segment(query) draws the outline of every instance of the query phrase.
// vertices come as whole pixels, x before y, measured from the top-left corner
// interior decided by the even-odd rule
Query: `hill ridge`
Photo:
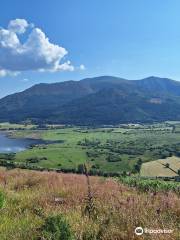
[[[29,119],[36,122],[46,122],[68,124],[115,124],[127,122],[141,122],[173,120],[180,120],[180,82],[166,78],[163,78],[152,76],[138,80],[129,80],[122,78],[111,76],[100,76],[93,78],[87,78],[77,81],[71,80],[62,82],[50,83],[43,83],[37,84],[21,92],[9,95],[1,99],[0,100],[0,121],[13,121],[17,122]]]

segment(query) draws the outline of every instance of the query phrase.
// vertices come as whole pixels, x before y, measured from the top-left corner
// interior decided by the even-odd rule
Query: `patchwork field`
[[[170,122],[166,123],[159,123],[151,125],[129,124],[112,127],[95,128],[85,127],[71,127],[59,125],[36,126],[34,125],[22,125],[0,124],[0,127],[12,137],[19,138],[30,138],[41,139],[45,141],[44,144],[35,145],[24,151],[15,154],[11,161],[25,166],[59,169],[73,170],[77,170],[79,166],[84,163],[87,163],[92,173],[122,173],[123,171],[135,173],[135,174],[140,172],[141,166],[144,163],[160,159],[165,159],[172,156],[178,156],[180,153],[180,141],[179,122]],[[144,176],[144,171],[151,171],[151,164],[156,164],[151,162],[151,163],[143,165],[142,173]],[[177,165],[174,170],[178,170],[179,166],[178,161],[173,160],[174,165]],[[167,176],[172,175],[171,171],[165,169],[163,173],[167,173]],[[158,169],[163,169],[158,160]],[[0,158],[3,162],[3,157]]]

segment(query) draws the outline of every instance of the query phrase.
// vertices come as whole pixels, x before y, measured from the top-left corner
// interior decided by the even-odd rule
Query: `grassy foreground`
[[[128,187],[116,180],[110,178],[90,177],[90,184],[87,183],[87,177],[83,175],[64,174],[60,174],[53,172],[39,172],[23,170],[12,170],[8,171],[1,167],[0,172],[0,239],[5,240],[9,239],[14,240],[44,240],[56,239],[68,240],[72,239],[85,240],[129,240],[133,239],[162,240],[179,240],[180,211],[179,198],[177,194],[171,191],[159,191],[155,192],[151,191],[138,191],[138,189]],[[133,230],[138,226],[140,226],[152,229],[173,229],[172,234],[144,234],[140,237],[136,236]]]

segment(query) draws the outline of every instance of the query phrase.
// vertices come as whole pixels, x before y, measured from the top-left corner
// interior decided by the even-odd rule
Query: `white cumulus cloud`
[[[35,27],[24,19],[16,19],[10,21],[7,29],[0,28],[0,76],[4,76],[11,73],[15,73],[25,71],[52,71],[50,72],[59,71],[73,71],[74,67],[70,61],[62,61],[64,57],[69,52],[64,48],[58,45],[51,43],[48,38],[43,31],[39,28]],[[26,41],[22,44],[20,40],[18,35],[25,33],[28,27],[32,28],[30,32],[27,37]]]
[[[11,20],[8,25],[8,29],[13,32],[15,32],[21,34],[25,32],[27,27],[29,26],[28,22],[24,19],[14,19],[16,20]]]

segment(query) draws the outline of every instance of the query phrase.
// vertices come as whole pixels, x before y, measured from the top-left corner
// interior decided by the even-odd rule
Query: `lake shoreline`
[[[32,146],[34,145],[43,144],[43,140],[32,139],[24,138],[13,138],[12,135],[9,135],[9,131],[0,131],[0,153],[15,153],[23,151],[28,149]]]
[[[64,141],[62,140],[54,140],[56,141],[48,140],[44,140],[39,138],[21,137],[17,137],[13,136],[12,132],[10,131],[0,131],[0,149],[0,153],[13,153],[14,151],[1,151],[1,143],[2,139],[1,138],[8,139],[6,140],[12,141],[10,140],[17,142],[20,146],[22,143],[23,147],[22,151],[26,151],[24,150],[30,149],[34,146],[40,145],[44,145],[55,144],[64,143]],[[6,148],[8,148],[8,146],[4,146],[4,150]],[[16,152],[14,153],[21,152],[21,151],[15,151]]]

